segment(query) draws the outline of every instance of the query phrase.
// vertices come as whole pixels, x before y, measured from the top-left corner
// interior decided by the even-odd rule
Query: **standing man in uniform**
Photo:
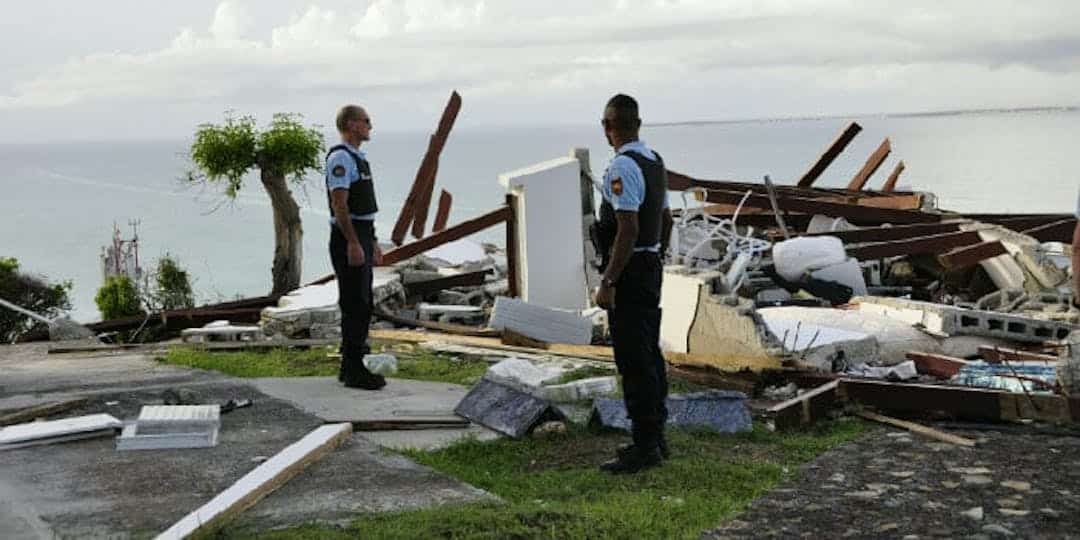
[[[326,181],[331,212],[331,233],[329,249],[339,291],[339,305],[341,313],[342,357],[339,378],[347,387],[375,390],[382,388],[387,383],[382,376],[370,372],[363,362],[363,357],[371,351],[367,343],[373,308],[372,292],[373,266],[381,262],[382,255],[375,236],[374,220],[378,209],[370,166],[365,153],[359,149],[361,144],[370,139],[371,118],[363,108],[355,105],[346,105],[337,114],[336,125],[343,142],[331,148],[326,157]]]
[[[640,119],[637,102],[630,96],[619,94],[608,100],[602,122],[606,137],[616,154],[605,173],[599,222],[595,236],[600,248],[604,265],[601,285],[596,294],[596,303],[608,311],[617,367],[622,379],[624,398],[631,423],[633,444],[618,449],[615,459],[601,465],[601,469],[614,473],[632,473],[661,464],[668,452],[663,432],[667,417],[666,401],[667,393],[666,365],[659,348],[660,310],[660,294],[663,268],[662,257],[666,251],[672,223],[668,200],[666,171],[662,158],[639,140]]]

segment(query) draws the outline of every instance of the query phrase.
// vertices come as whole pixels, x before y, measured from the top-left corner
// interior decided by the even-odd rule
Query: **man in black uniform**
[[[659,348],[660,310],[660,293],[663,267],[662,256],[666,251],[672,223],[667,194],[667,174],[662,158],[637,138],[641,123],[636,100],[620,93],[610,99],[605,109],[602,123],[608,142],[617,151],[605,174],[599,223],[594,234],[603,259],[603,279],[596,295],[597,304],[608,311],[617,367],[622,378],[624,397],[632,428],[633,443],[620,449],[615,459],[602,465],[602,469],[615,473],[632,473],[661,464],[668,452],[663,432],[667,416],[665,403],[667,395],[666,365]]]
[[[375,236],[374,221],[377,211],[374,186],[369,163],[359,146],[370,138],[371,120],[364,108],[354,105],[346,105],[340,109],[336,119],[336,125],[343,142],[331,148],[326,157],[326,181],[331,214],[330,254],[338,285],[342,340],[341,349],[342,359],[338,378],[348,387],[376,390],[386,385],[385,378],[370,372],[363,363],[363,357],[371,351],[367,342],[373,307],[372,292],[373,266],[380,263],[382,255]]]

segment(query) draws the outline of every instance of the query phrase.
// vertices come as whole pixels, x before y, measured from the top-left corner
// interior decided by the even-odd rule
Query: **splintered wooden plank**
[[[420,254],[431,249],[476,233],[506,221],[510,215],[509,209],[505,207],[500,208],[476,218],[469,220],[417,241],[399,247],[384,254],[382,265],[388,266]]]
[[[899,240],[874,243],[848,248],[847,252],[849,256],[862,260],[909,255],[939,255],[958,247],[981,243],[981,238],[977,231],[965,231],[961,232],[938,234]]]
[[[452,195],[445,190],[442,190],[440,196],[436,217],[433,226],[433,232],[440,232],[445,229],[448,221],[452,203]]]
[[[852,122],[845,128],[819,158],[802,177],[797,184],[800,187],[810,187],[831,164],[862,129],[857,123]]]
[[[1021,232],[1042,242],[1049,242],[1054,241],[1071,244],[1077,221],[1074,217],[1067,218],[1024,230]]]
[[[6,426],[33,421],[38,418],[46,417],[77,408],[88,403],[86,398],[69,400],[49,403],[22,409],[0,416],[0,426]]]
[[[901,174],[905,169],[904,161],[900,160],[888,178],[882,189],[883,192],[890,193],[894,191]]]
[[[978,263],[984,260],[1009,253],[1000,241],[988,241],[957,248],[939,256],[938,259],[942,266],[947,270],[953,270],[967,267]]]
[[[795,427],[808,425],[823,417],[837,402],[839,381],[834,380],[772,407],[766,410],[773,430],[783,430]]]
[[[401,246],[411,223],[415,226],[415,217],[419,215],[423,205],[423,216],[425,220],[438,164],[438,159],[461,106],[461,99],[457,91],[453,92],[440,120],[438,130],[429,140],[429,145],[398,218],[391,235],[392,242]],[[424,190],[427,190],[427,203],[424,203]],[[423,235],[421,226],[421,233],[418,237]]]
[[[978,351],[980,356],[988,363],[998,363],[1007,362],[1011,363],[1026,362],[1038,362],[1044,364],[1056,365],[1058,361],[1058,357],[1049,355],[992,346],[979,346]]]
[[[201,507],[190,513],[156,538],[160,540],[185,539],[193,536],[204,537],[209,536],[266,496],[286,483],[311,464],[316,462],[347,440],[352,432],[352,424],[342,423],[319,427],[300,440],[287,447],[260,465]]]
[[[855,414],[863,418],[908,430],[933,439],[961,446],[973,447],[977,444],[974,440],[947,433],[919,424],[882,415],[867,411],[859,411]]]
[[[891,145],[890,141],[887,137],[868,159],[860,171],[856,174],[846,188],[851,191],[861,191],[869,179],[878,169],[891,152]]]

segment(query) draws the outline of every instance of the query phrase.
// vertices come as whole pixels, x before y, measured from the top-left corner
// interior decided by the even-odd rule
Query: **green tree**
[[[193,308],[195,303],[189,275],[174,258],[167,254],[159,259],[155,276],[155,289],[149,296],[155,308],[163,310],[186,309]]]
[[[223,185],[225,197],[235,199],[243,185],[244,178],[249,171],[258,168],[261,182],[270,199],[274,219],[275,247],[272,269],[272,294],[285,293],[298,287],[300,283],[302,256],[302,226],[299,207],[290,189],[290,183],[301,186],[306,172],[322,170],[323,134],[315,127],[306,127],[301,124],[301,116],[293,114],[276,114],[268,127],[260,132],[251,116],[237,117],[227,113],[223,124],[202,124],[197,129],[189,154],[195,168],[187,174],[189,182]]]
[[[126,276],[122,275],[108,277],[105,283],[98,291],[95,297],[95,301],[104,320],[119,318],[143,314],[142,304],[139,292],[134,282]]]
[[[54,318],[71,309],[69,294],[72,287],[71,281],[51,284],[42,279],[19,271],[19,262],[14,258],[0,257],[0,297],[8,301],[49,318]],[[0,342],[9,343],[21,335],[42,324],[14,311],[0,307]]]

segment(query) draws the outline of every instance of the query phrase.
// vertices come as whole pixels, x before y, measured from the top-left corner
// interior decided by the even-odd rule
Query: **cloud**
[[[744,0],[725,2],[702,0],[495,1],[491,0],[373,0],[362,10],[344,10],[312,2],[271,28],[252,27],[252,12],[263,4],[232,0],[219,3],[205,29],[183,28],[166,45],[137,52],[98,52],[46,68],[0,91],[0,112],[127,103],[293,103],[302,96],[310,99],[359,93],[389,102],[427,94],[444,95],[452,86],[484,99],[491,119],[498,118],[508,109],[546,99],[553,107],[625,88],[688,103],[669,103],[665,112],[725,110],[709,100],[721,90],[740,115],[836,112],[855,105],[877,110],[924,109],[933,106],[1027,105],[1033,100],[1071,103],[1080,88],[1080,3],[1064,0],[1033,3],[1016,1],[889,2],[884,0]],[[761,101],[762,95],[774,96],[795,111]]]

